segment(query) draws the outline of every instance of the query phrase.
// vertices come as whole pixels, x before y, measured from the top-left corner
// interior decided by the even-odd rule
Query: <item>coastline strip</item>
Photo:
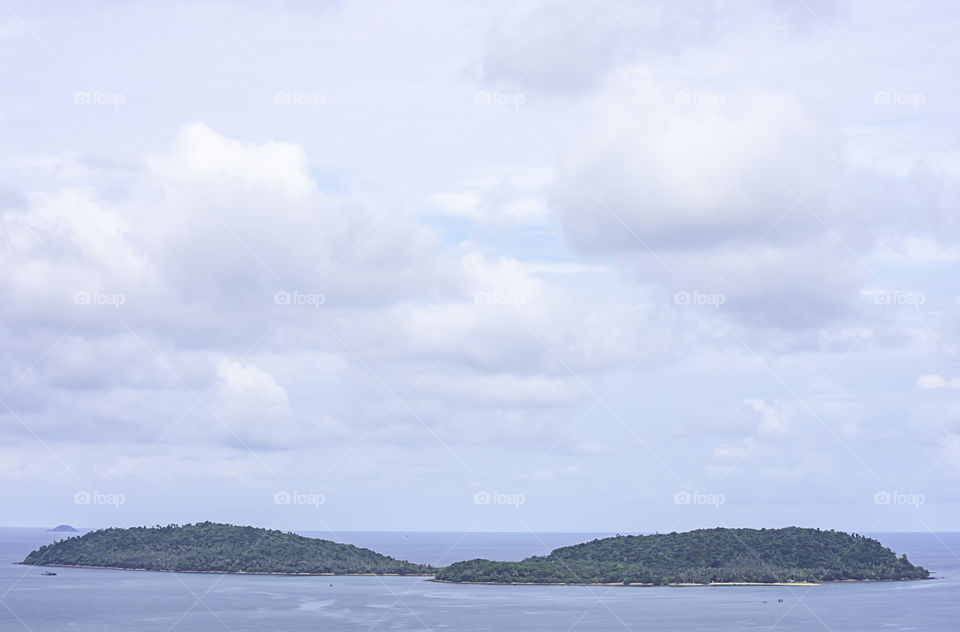
[[[196,570],[164,569],[156,569],[90,565],[58,564],[24,564],[18,561],[18,565],[46,568],[70,568],[131,571],[207,574],[289,576],[343,577],[433,577],[432,575],[389,573],[332,573],[296,572],[242,571]]]

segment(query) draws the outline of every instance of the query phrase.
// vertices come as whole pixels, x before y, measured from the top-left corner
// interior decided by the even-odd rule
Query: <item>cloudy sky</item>
[[[960,303],[958,299],[960,131],[956,124],[960,15],[952,2],[562,2],[289,2],[270,6],[200,0],[176,4],[3,2],[0,21],[0,494],[4,524],[106,526],[216,520],[297,529],[666,531],[708,526],[810,525],[863,531],[955,529],[960,515]]]

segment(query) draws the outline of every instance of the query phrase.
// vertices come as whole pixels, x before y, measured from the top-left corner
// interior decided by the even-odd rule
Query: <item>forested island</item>
[[[397,560],[364,548],[273,530],[208,522],[196,524],[103,529],[58,541],[33,551],[24,559],[23,564],[46,566],[68,566],[167,571],[270,574],[347,575],[367,574],[378,575],[433,575],[436,569],[430,566]]]
[[[659,585],[760,583],[767,584],[805,582],[929,579],[929,570],[910,564],[905,555],[899,557],[875,539],[836,531],[792,527],[779,529],[738,529],[720,528],[641,536],[617,536],[557,549],[546,556],[529,557],[519,562],[498,562],[479,559],[455,563],[437,571],[435,580],[448,582],[512,584],[600,584]]]
[[[196,524],[103,529],[57,541],[29,553],[22,564],[45,566],[65,566],[191,572],[316,575],[434,575],[435,582],[515,584],[602,584],[606,585],[763,584],[844,581],[928,579],[931,572],[910,563],[905,555],[900,557],[876,540],[857,534],[793,527],[778,529],[706,529],[680,533],[612,537],[557,549],[548,555],[530,557],[518,562],[501,562],[478,559],[454,563],[444,569],[398,560],[364,548],[262,528],[204,522]]]

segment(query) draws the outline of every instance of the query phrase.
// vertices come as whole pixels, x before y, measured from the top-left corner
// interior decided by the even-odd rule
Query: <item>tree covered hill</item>
[[[855,534],[792,527],[780,529],[733,529],[721,528],[642,536],[619,536],[557,549],[547,556],[531,557],[519,562],[497,562],[477,560],[456,563],[438,571],[436,578],[441,581],[495,583],[637,583],[661,585],[677,583],[762,582],[920,579],[929,578],[929,571],[911,564],[905,556],[899,557],[876,540]]]
[[[364,548],[267,529],[203,522],[197,524],[104,529],[61,540],[33,551],[23,560],[24,565],[91,566],[149,570],[266,573],[430,575],[435,571],[432,567],[394,559]]]

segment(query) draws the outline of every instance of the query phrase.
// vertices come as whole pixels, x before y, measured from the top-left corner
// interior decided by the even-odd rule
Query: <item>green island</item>
[[[21,564],[161,571],[295,575],[409,575],[434,576],[433,581],[456,583],[508,584],[673,585],[742,584],[774,584],[929,579],[930,572],[899,556],[875,539],[836,531],[793,527],[778,529],[704,529],[681,533],[610,537],[554,550],[549,555],[530,557],[518,562],[501,562],[477,559],[455,563],[442,569],[395,559],[364,548],[267,529],[206,522],[196,524],[103,529],[63,539],[30,552]]]
[[[308,575],[431,575],[437,570],[430,566],[401,561],[364,548],[267,529],[206,522],[196,524],[104,529],[65,539],[43,546],[27,555],[22,564],[44,566],[68,566],[160,571]]]
[[[905,555],[899,557],[875,539],[836,531],[790,527],[778,529],[705,529],[679,533],[612,537],[557,549],[545,556],[530,557],[518,562],[500,562],[478,559],[454,563],[437,571],[435,581],[462,583],[522,584],[674,585],[811,583],[845,581],[930,579],[930,572],[909,562]]]

